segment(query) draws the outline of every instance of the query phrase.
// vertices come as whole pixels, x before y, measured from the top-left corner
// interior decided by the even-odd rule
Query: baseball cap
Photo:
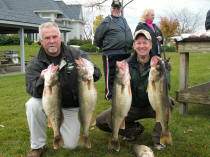
[[[111,5],[113,7],[119,7],[120,8],[121,7],[121,3],[117,0],[114,0]]]
[[[152,41],[152,40],[151,36],[149,32],[143,29],[139,29],[141,30],[136,31],[134,35],[134,39],[135,41],[137,37],[141,34],[145,36],[148,40]]]

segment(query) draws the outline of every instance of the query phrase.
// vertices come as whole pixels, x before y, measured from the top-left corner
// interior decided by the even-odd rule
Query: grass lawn
[[[135,156],[132,149],[133,144],[143,144],[152,148],[156,157],[210,157],[210,110],[210,105],[193,104],[189,104],[189,111],[187,115],[179,115],[179,104],[176,103],[171,123],[170,124],[170,129],[173,139],[173,145],[168,147],[163,151],[157,151],[153,149],[151,135],[155,119],[145,119],[139,121],[145,126],[145,131],[133,142],[121,141],[121,148],[120,152],[109,151],[107,148],[110,135],[96,128],[90,133],[93,146],[90,150],[83,148],[77,148],[73,150],[61,148],[57,150],[53,150],[52,142],[53,136],[52,129],[47,129],[47,143],[48,151],[42,156],[47,157],[133,157]],[[25,113],[25,103],[30,97],[25,90],[25,74],[10,76],[4,76],[0,77],[0,125],[4,125],[5,127],[0,127],[0,157],[24,157],[30,149],[30,136]],[[190,86],[210,81],[210,54],[200,54],[190,54],[189,84]],[[174,97],[174,93],[179,87],[179,54],[175,53],[168,53],[167,56],[171,58],[172,69],[171,74],[171,83],[172,87],[170,91],[171,96]],[[104,77],[95,83],[98,91],[98,101],[95,114],[97,115],[104,110],[110,107],[111,102],[104,99]],[[36,53],[40,48],[27,46],[25,49],[27,59],[30,59],[30,55]],[[97,56],[91,55],[92,60],[102,69],[102,59],[100,55]],[[18,49],[18,46],[10,47],[1,47],[0,50],[5,49]],[[189,129],[189,133],[183,133]]]

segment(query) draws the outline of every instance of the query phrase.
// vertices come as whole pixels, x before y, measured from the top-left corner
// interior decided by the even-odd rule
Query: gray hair
[[[60,37],[61,33],[58,26],[55,22],[47,22],[42,24],[39,26],[39,39],[42,39],[42,32],[43,28],[52,27],[52,26],[56,28]]]

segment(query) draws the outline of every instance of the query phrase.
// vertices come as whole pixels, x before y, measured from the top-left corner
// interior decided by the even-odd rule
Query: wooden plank
[[[180,84],[179,89],[180,91],[186,89],[188,87],[188,83],[189,67],[189,53],[180,53],[180,67],[183,67],[181,68],[180,69]],[[188,111],[188,107],[187,103],[183,102],[184,103],[180,103],[180,114],[186,114]]]
[[[183,92],[187,92],[200,93],[206,93],[207,91],[207,94],[210,90],[210,82],[205,82],[207,83],[204,83],[194,86],[188,88],[183,91]]]
[[[182,91],[176,91],[175,98],[176,101],[181,102],[195,103],[198,104],[209,104],[210,106],[210,93],[202,93],[190,92],[190,91],[188,92],[184,91],[186,92]]]
[[[191,53],[210,53],[210,46],[209,48],[210,42],[178,42],[177,44],[179,54],[180,53],[186,53],[190,52]]]

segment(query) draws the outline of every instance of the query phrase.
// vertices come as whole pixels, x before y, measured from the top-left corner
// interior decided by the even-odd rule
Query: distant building
[[[24,26],[25,24],[25,30],[30,29],[29,27],[34,27],[38,28],[37,26],[44,22],[51,21],[53,21],[59,24],[59,27],[64,28],[64,30],[72,30],[69,32],[65,33],[67,41],[71,39],[84,39],[84,27],[85,23],[83,19],[82,5],[69,5],[65,4],[62,0],[0,0],[0,25],[4,26],[8,25],[12,26],[11,24],[15,23],[14,27],[18,27],[18,25]],[[26,31],[24,32],[30,39],[34,41],[38,41],[37,29],[33,34],[33,31],[29,30],[31,31]],[[4,34],[5,33],[7,28],[3,26],[4,30]],[[8,28],[8,34],[11,34],[10,30]]]

